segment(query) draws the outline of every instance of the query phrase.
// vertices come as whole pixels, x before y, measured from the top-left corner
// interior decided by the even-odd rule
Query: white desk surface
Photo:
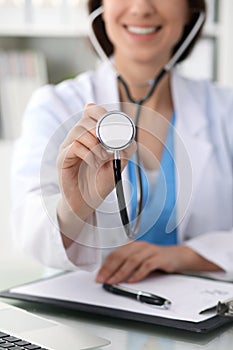
[[[110,339],[112,343],[104,349],[115,350],[191,350],[197,349],[214,350],[231,350],[233,341],[233,323],[224,326],[219,329],[207,334],[197,334],[165,327],[161,327],[144,323],[110,318],[105,316],[94,315],[76,311],[68,310],[56,307],[50,307],[43,305],[6,299],[1,299],[2,301],[10,303],[39,315],[55,320],[74,327],[78,325],[84,325],[95,334]],[[11,264],[1,261],[0,266],[0,290],[37,279],[49,273],[36,264],[25,264],[25,260],[22,264]]]

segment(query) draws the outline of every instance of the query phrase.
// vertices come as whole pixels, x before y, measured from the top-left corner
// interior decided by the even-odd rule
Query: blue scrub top
[[[177,244],[176,211],[176,188],[174,154],[174,135],[175,113],[173,114],[170,127],[163,152],[157,179],[154,185],[149,186],[146,174],[142,168],[143,200],[143,208],[139,230],[136,239],[141,240],[160,245],[172,245]],[[128,164],[129,178],[132,185],[131,202],[131,222],[135,219],[136,214],[137,194],[135,163],[131,160]]]

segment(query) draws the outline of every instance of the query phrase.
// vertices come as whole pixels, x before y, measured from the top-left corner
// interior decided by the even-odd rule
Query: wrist
[[[202,256],[194,250],[191,248],[185,245],[181,245],[184,264],[185,270],[188,271],[222,271],[222,270],[219,266],[207,259]]]
[[[81,231],[87,219],[91,214],[93,211],[84,210],[79,212],[79,216],[76,212],[75,213],[64,198],[61,198],[59,202],[58,201],[57,212],[57,217],[61,234],[65,248],[67,248],[74,242]]]

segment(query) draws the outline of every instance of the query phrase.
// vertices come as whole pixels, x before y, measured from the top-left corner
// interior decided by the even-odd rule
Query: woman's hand
[[[57,160],[57,165],[59,176],[60,187],[62,195],[62,203],[59,207],[69,207],[81,219],[85,221],[90,214],[96,209],[115,186],[112,165],[113,155],[105,151],[98,141],[96,135],[96,123],[101,116],[106,113],[105,109],[99,106],[92,104],[88,104],[85,109],[83,117],[80,120],[69,133],[60,148]],[[122,169],[136,149],[135,143],[125,150],[121,152],[122,162]]]
[[[140,281],[147,276],[154,270],[161,270],[165,272],[172,273],[190,271],[220,271],[221,269],[216,265],[207,260],[188,247],[183,245],[161,246],[141,241],[135,241],[118,248],[108,255],[98,273],[96,278],[96,282],[114,284],[124,281],[131,283]]]

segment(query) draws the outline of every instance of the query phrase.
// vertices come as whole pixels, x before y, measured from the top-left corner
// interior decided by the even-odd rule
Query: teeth
[[[136,34],[148,34],[153,33],[157,30],[158,30],[159,27],[140,27],[128,26],[127,28],[129,32]]]

